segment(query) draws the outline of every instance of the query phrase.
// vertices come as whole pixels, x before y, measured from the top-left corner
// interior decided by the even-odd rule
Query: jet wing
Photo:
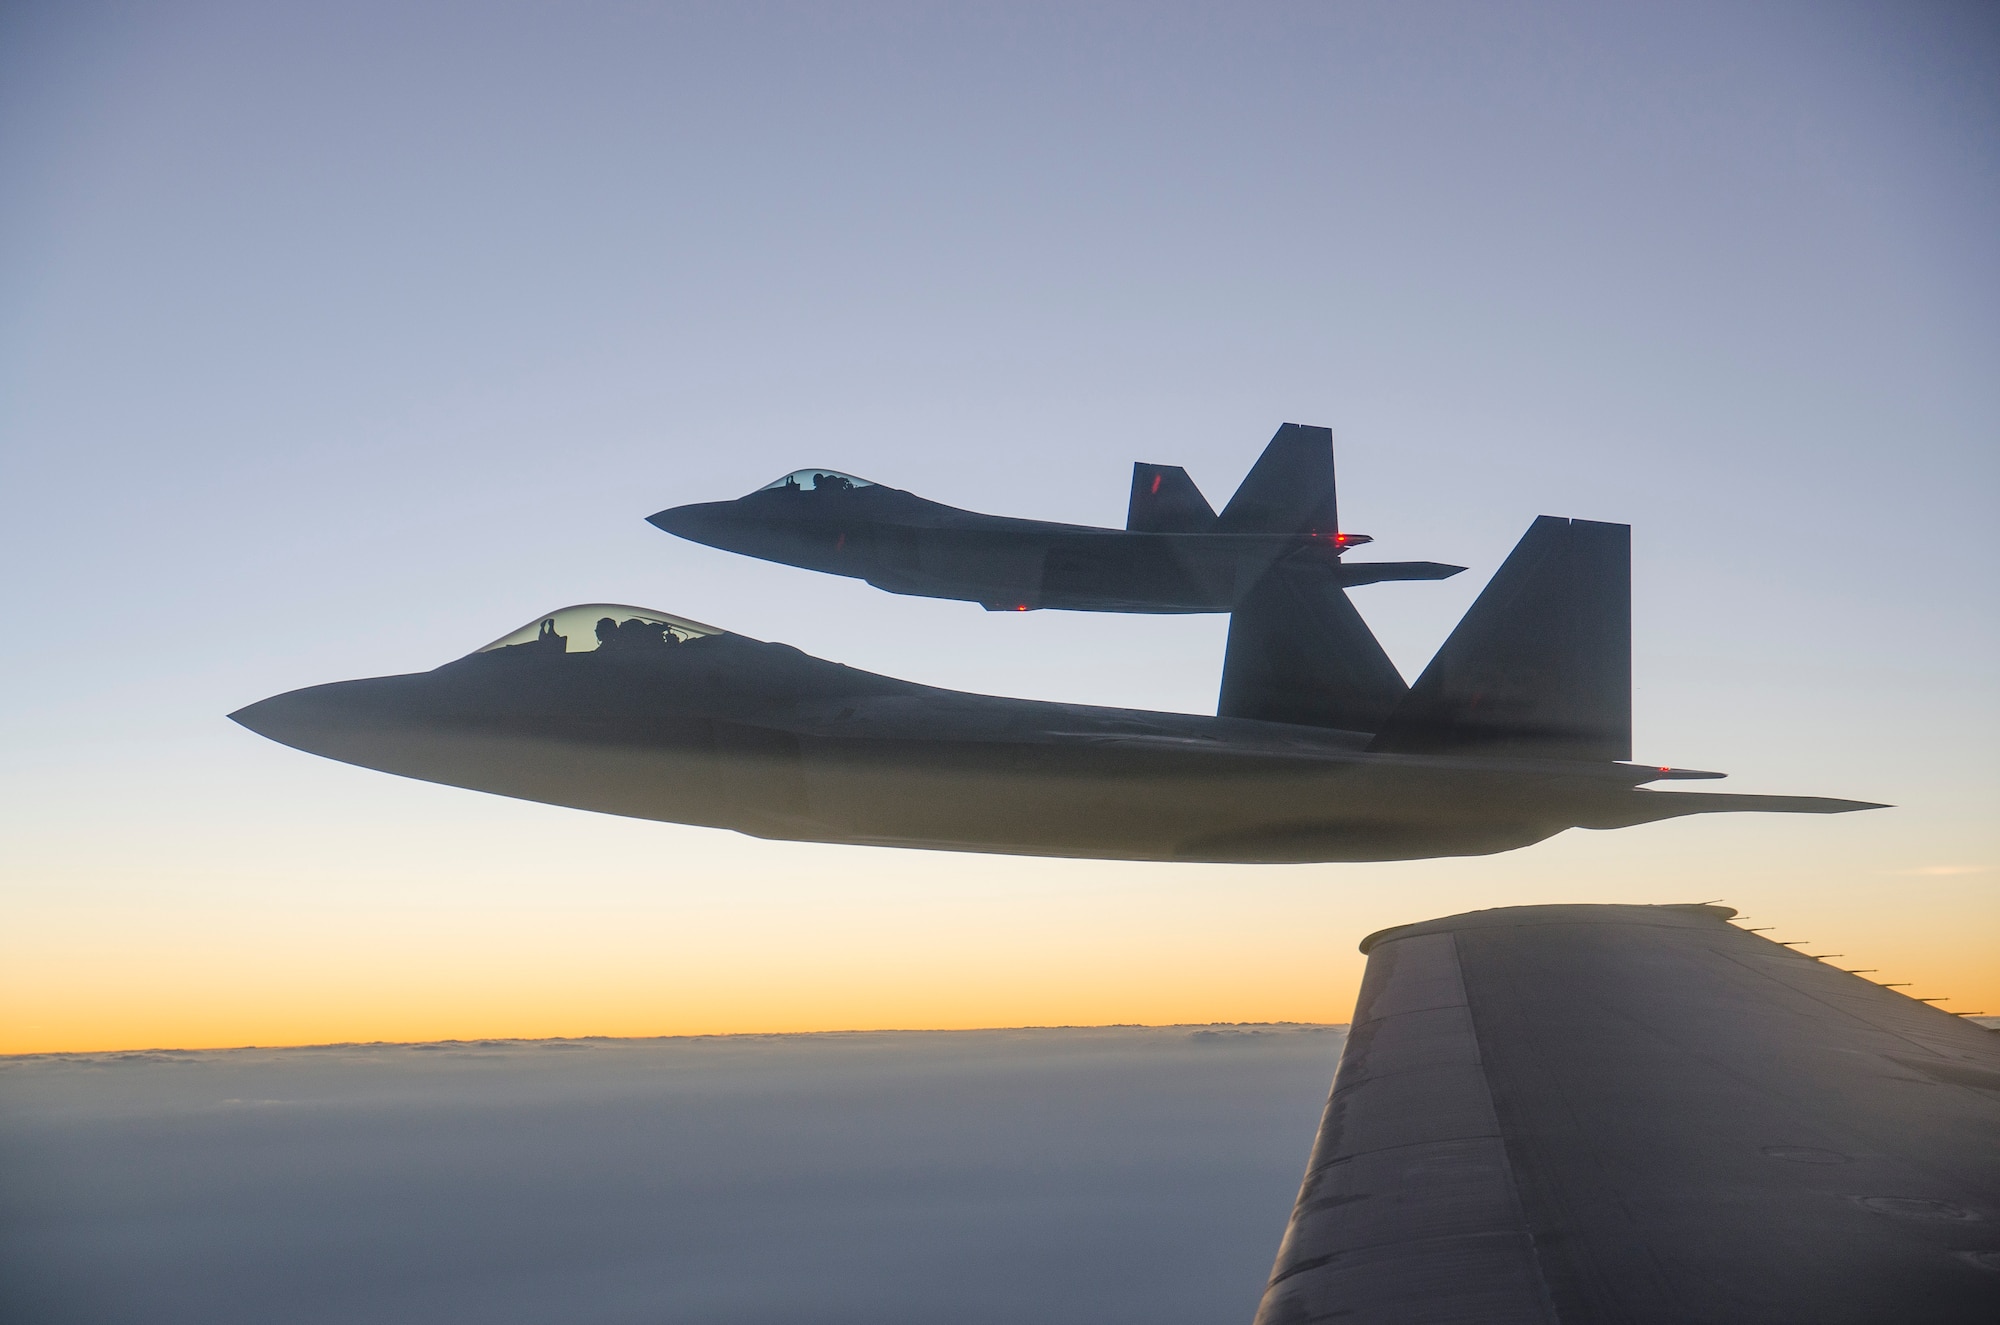
[[[2000,1311],[2000,1034],[1728,924],[1728,907],[1574,905],[1493,909],[1385,931],[1366,940],[1367,975],[1308,1169],[1256,1321],[1268,1325],[1334,1320],[1361,1322],[1992,1322]]]

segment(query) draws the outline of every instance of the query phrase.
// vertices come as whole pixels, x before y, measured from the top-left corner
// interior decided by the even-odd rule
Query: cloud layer
[[[473,1043],[16,1058],[0,1067],[0,1317],[77,1323],[576,1322],[1216,1321],[1249,1318],[1267,1274],[1343,1038],[1338,1029],[1213,1027]]]

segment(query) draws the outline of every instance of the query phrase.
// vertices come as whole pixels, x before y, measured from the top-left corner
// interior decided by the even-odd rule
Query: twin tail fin
[[[1329,427],[1283,424],[1219,516],[1217,533],[1333,533],[1339,531],[1332,436]]]
[[[1506,756],[1588,761],[1623,761],[1631,756],[1630,526],[1543,516],[1534,522],[1416,682],[1408,687],[1327,569],[1299,556],[1278,561],[1238,604],[1231,621],[1218,715],[1371,732],[1370,752]]]
[[[1126,527],[1129,532],[1159,533],[1206,533],[1214,531],[1218,517],[1184,468],[1138,462],[1134,464]]]
[[[1368,749],[1379,752],[1513,755],[1576,760],[1628,760],[1631,749],[1630,526],[1544,516],[1534,522],[1404,698],[1382,725]]]
[[[1217,715],[1325,727],[1361,733],[1374,733],[1404,699],[1408,687],[1340,586],[1331,567],[1296,555],[1274,564],[1236,605],[1231,616]]]
[[[1126,526],[1127,531],[1155,533],[1330,534],[1338,531],[1334,458],[1330,428],[1287,423],[1281,426],[1218,517],[1182,467],[1135,462]]]

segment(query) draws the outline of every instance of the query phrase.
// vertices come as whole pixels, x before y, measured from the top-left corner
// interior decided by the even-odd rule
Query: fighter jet
[[[906,491],[825,469],[795,471],[738,500],[673,507],[648,517],[655,526],[689,540],[767,560],[855,578],[894,593],[978,602],[989,610],[1027,611],[1045,608],[1136,613],[1228,613],[1279,562],[1318,567],[1331,586],[1446,578],[1464,568],[1425,561],[1343,563],[1342,555],[1372,538],[1339,530],[1330,429],[1285,424],[1218,516],[1182,467],[1135,463],[1125,530],[985,515],[942,505]]]
[[[247,728],[304,751],[409,777],[605,813],[726,828],[765,838],[1063,857],[1226,862],[1369,861],[1494,853],[1525,846],[1572,827],[1615,828],[1712,811],[1840,812],[1872,807],[1851,800],[1642,790],[1655,781],[1721,775],[1630,763],[1629,527],[1544,516],[1529,529],[1414,686],[1406,686],[1340,591],[1309,565],[1267,572],[1233,617],[1217,717],[1021,700],[957,692],[871,674],[662,612],[615,605],[566,607],[430,672],[320,685],[267,699],[230,715]]]

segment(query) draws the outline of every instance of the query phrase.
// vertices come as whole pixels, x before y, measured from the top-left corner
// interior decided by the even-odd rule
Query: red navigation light
[[[1023,612],[1027,610],[1027,604],[1018,604],[1015,610]]]
[[[1669,773],[1673,770],[1668,766],[1659,766],[1659,772],[1663,774]]]
[[[1349,541],[1348,536],[1343,533],[1336,533],[1333,537],[1333,542],[1337,544],[1344,544]]]
[[[1161,486],[1163,475],[1159,474],[1154,474],[1150,488],[1150,492],[1156,496]]]

